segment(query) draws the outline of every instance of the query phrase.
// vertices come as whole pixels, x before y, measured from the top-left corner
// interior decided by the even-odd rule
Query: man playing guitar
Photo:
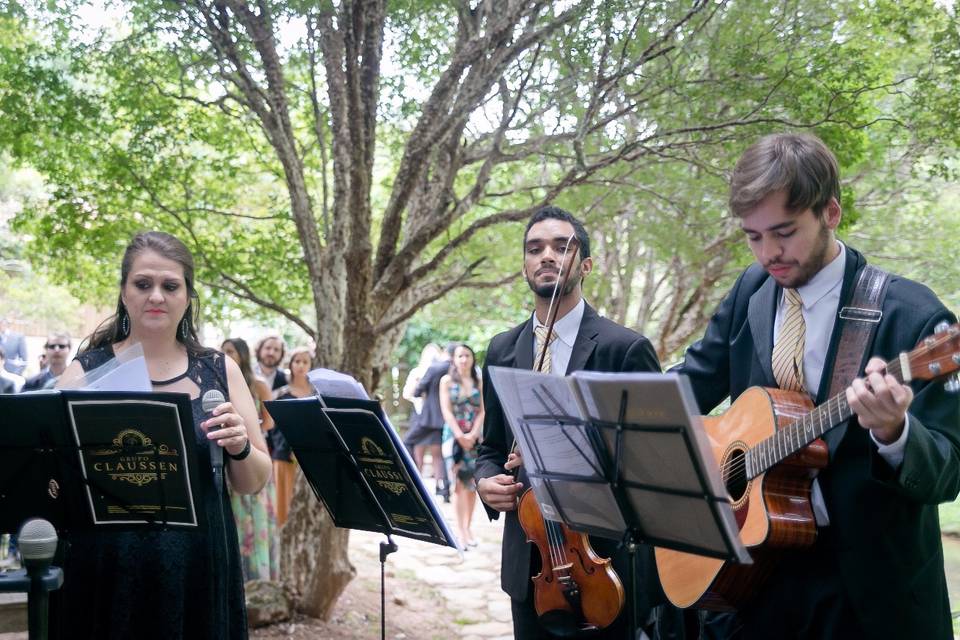
[[[731,617],[712,616],[705,627],[704,636],[738,638],[952,638],[937,505],[955,499],[960,489],[960,402],[937,382],[902,384],[885,370],[884,363],[911,349],[939,324],[957,320],[927,287],[904,278],[890,276],[865,370],[846,390],[846,399],[855,416],[823,437],[829,449],[829,462],[813,483],[811,499],[817,526],[816,543],[804,550],[785,551],[756,595]],[[778,134],[764,137],[748,149],[738,161],[731,180],[730,204],[757,262],[742,273],[713,316],[702,339],[689,348],[682,363],[672,371],[688,375],[701,412],[708,413],[728,397],[734,400],[750,386],[777,387],[808,393],[818,404],[828,397],[839,341],[838,311],[848,305],[866,258],[834,237],[842,216],[837,161],[822,141],[812,135]]]

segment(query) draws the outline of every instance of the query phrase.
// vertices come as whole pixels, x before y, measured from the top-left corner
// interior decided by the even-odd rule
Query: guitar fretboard
[[[851,417],[853,413],[848,404],[844,394],[839,394],[802,417],[780,429],[771,436],[760,442],[747,452],[746,459],[747,478],[753,478],[797,452],[822,436],[828,431]]]
[[[771,436],[758,443],[746,453],[745,462],[747,478],[751,479],[764,472],[799,451],[830,430],[852,417],[854,413],[849,406],[843,391],[800,418],[778,430]],[[903,382],[899,358],[886,363],[887,372],[899,382]]]

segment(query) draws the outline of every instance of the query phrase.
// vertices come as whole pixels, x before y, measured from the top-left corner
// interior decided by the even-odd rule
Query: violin
[[[541,625],[553,635],[565,637],[601,630],[613,623],[623,608],[625,599],[623,586],[609,559],[601,558],[592,548],[587,534],[576,532],[565,525],[544,518],[532,489],[527,489],[520,498],[517,510],[520,524],[530,542],[538,549],[542,562],[541,572],[532,578],[534,591],[534,604]],[[535,370],[542,371],[545,357],[556,320],[558,307],[557,292],[564,292],[579,245],[573,234],[568,241],[561,262],[561,266],[548,309],[546,338]],[[567,256],[572,247],[574,251],[567,265]]]

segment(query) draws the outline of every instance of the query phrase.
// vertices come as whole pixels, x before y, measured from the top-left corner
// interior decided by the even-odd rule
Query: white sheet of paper
[[[577,500],[567,504],[569,517],[589,513],[589,518],[582,521],[611,531],[623,531],[625,527],[609,484],[588,481],[600,478],[599,472],[602,468],[586,435],[583,426],[575,423],[562,424],[563,416],[578,422],[583,417],[580,401],[569,378],[510,368],[490,367],[489,373],[505,415],[521,450],[528,473],[534,475],[542,473],[565,474],[582,478],[580,482],[569,480],[563,482],[565,496],[577,494]],[[532,476],[530,481],[544,518],[562,522],[560,510],[553,500],[544,481]],[[583,509],[582,505],[590,505],[590,509]]]
[[[318,368],[308,372],[308,378],[321,396],[329,396],[360,399],[370,399],[366,391],[360,383],[350,375],[324,368]]]
[[[136,343],[115,356],[99,367],[87,371],[72,384],[60,388],[68,389],[99,391],[142,392],[153,392],[141,344]]]

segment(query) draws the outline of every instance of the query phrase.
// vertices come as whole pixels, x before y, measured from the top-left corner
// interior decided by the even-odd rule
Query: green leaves
[[[858,2],[814,0],[687,3],[577,2],[542,6],[508,26],[498,52],[543,27],[566,9],[574,18],[517,51],[475,108],[462,112],[443,112],[471,104],[466,77],[498,51],[481,52],[465,70],[440,113],[424,113],[424,104],[470,32],[487,33],[507,9],[441,0],[404,0],[388,4],[380,75],[375,167],[368,193],[371,212],[350,209],[332,177],[346,156],[336,156],[322,39],[308,39],[319,15],[339,12],[340,3],[259,2],[254,13],[269,12],[285,84],[282,97],[265,90],[268,65],[236,13],[152,0],[124,2],[125,22],[100,34],[80,33],[79,4],[10,8],[0,21],[0,148],[41,172],[48,184],[49,203],[34,203],[16,217],[15,230],[32,236],[29,254],[79,291],[107,296],[115,285],[114,266],[126,239],[139,228],[163,228],[183,238],[194,251],[213,314],[235,305],[252,312],[251,297],[317,323],[299,230],[291,214],[291,173],[268,134],[281,101],[288,108],[298,158],[323,247],[358,216],[370,216],[370,243],[377,244],[388,204],[406,185],[398,172],[415,126],[426,119],[449,120],[450,142],[441,135],[424,162],[428,168],[411,192],[423,199],[402,209],[400,245],[422,226],[439,225],[410,268],[425,264],[465,230],[502,211],[522,211],[547,197],[585,218],[597,237],[599,276],[588,281],[587,293],[596,304],[651,335],[677,336],[689,330],[667,320],[669,304],[705,282],[704,290],[678,307],[695,324],[733,273],[750,259],[726,216],[726,177],[742,150],[763,133],[788,129],[812,130],[834,149],[843,168],[844,232],[864,237],[898,212],[910,182],[957,175],[950,160],[960,142],[960,101],[955,78],[960,76],[960,33],[948,12],[925,0]],[[477,341],[524,315],[530,294],[516,278],[503,286],[456,292],[422,310],[422,318],[449,336]],[[519,223],[487,227],[454,250],[427,278],[407,286],[429,288],[457,277],[482,256],[475,281],[495,282],[519,270]],[[258,108],[237,88],[244,77],[261,91]],[[364,123],[347,120],[348,140],[362,140]],[[463,309],[470,307],[477,330],[463,333]],[[454,215],[450,212],[479,188],[475,203]],[[229,38],[214,35],[211,25],[223,23]],[[434,201],[424,195],[443,184]],[[660,282],[653,297],[641,294]]]

